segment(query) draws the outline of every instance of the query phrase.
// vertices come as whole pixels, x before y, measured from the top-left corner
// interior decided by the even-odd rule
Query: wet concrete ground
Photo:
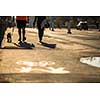
[[[87,57],[100,57],[100,33],[96,30],[82,31],[76,30],[72,30],[72,34],[67,34],[67,30],[65,29],[57,29],[53,32],[48,29],[45,30],[45,36],[44,34],[43,44],[38,43],[37,29],[26,29],[26,33],[27,41],[24,43],[19,44],[17,40],[18,40],[18,37],[17,30],[15,27],[15,31],[12,35],[13,39],[13,43],[7,43],[6,39],[6,35],[9,30],[6,32],[2,47],[2,49],[0,49],[0,82],[13,82],[11,83],[29,82],[36,83],[34,82],[45,83],[49,83],[53,82],[55,83],[59,83],[68,82],[66,83],[73,82],[79,83],[96,82],[100,82],[100,68],[80,62],[80,58]]]

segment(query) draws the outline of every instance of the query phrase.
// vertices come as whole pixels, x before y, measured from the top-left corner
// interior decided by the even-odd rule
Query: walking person
[[[2,43],[5,33],[6,30],[8,26],[9,18],[10,17],[12,16],[0,16],[0,49],[2,47]]]
[[[95,22],[96,28],[97,29],[99,29],[99,21],[97,21]]]
[[[35,16],[34,23],[33,21],[33,25],[34,27],[37,20],[38,35],[39,37],[39,42],[42,43],[42,39],[44,34],[44,30],[46,21],[46,16]]]
[[[66,33],[71,34],[72,33],[71,30],[71,22],[72,21],[68,20],[67,27],[68,32]]]
[[[25,33],[26,24],[28,20],[28,17],[26,16],[16,16],[16,19],[18,31],[19,37],[18,41],[21,41],[19,42],[24,41],[26,40]],[[23,38],[22,39],[22,37],[23,37]]]
[[[54,31],[54,16],[50,16],[50,30]]]

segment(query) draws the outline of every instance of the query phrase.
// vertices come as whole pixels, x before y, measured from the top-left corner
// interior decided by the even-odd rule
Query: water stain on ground
[[[82,63],[90,65],[96,67],[100,68],[100,57],[83,57],[85,58],[81,58],[80,61]]]

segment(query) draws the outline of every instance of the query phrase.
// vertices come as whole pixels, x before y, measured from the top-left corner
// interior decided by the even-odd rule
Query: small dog
[[[12,37],[11,33],[8,33],[7,36],[7,42],[10,43],[12,42]]]

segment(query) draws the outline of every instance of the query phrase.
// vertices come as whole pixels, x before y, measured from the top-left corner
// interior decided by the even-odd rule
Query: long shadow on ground
[[[35,48],[35,45],[33,43],[27,43],[27,42],[19,42],[19,43],[14,43],[13,41],[12,44],[14,44],[13,46],[4,46],[3,48],[0,49],[32,49]],[[14,46],[15,45],[15,46]]]
[[[34,44],[25,42],[19,42],[18,44],[16,43],[12,43],[15,45],[24,49],[32,49],[36,46]]]
[[[56,48],[56,44],[49,44],[45,42],[41,42],[41,46],[42,45],[49,48]]]

